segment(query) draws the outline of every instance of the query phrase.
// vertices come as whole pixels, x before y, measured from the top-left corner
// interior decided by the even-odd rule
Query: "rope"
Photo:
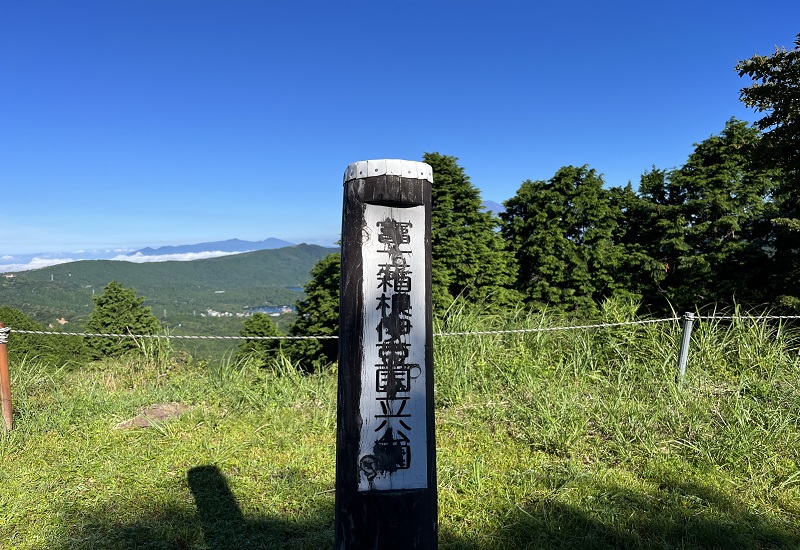
[[[433,334],[436,336],[480,335],[516,333],[550,332],[567,330],[590,329],[649,324],[676,321],[681,319],[677,317],[670,318],[612,323],[605,323],[590,325],[581,325],[558,327],[546,327],[523,329],[516,329],[485,331],[462,332],[440,333]]]
[[[712,315],[710,316],[695,316],[694,319],[705,320],[773,320],[796,319],[800,319],[800,315],[791,315],[779,316],[771,315],[749,316],[720,316]]]
[[[204,336],[182,335],[144,335],[101,333],[86,333],[24,330],[15,330],[14,332],[24,334],[56,335],[71,336],[94,337],[133,338],[164,339],[248,340],[292,340],[315,339],[337,339],[339,336],[329,335],[307,336]],[[672,318],[612,323],[606,323],[591,325],[584,325],[557,327],[542,327],[536,328],[465,332],[435,333],[434,336],[484,335],[497,334],[512,334],[600,328],[649,324],[680,320],[674,317]]]
[[[339,336],[209,336],[187,335],[157,335],[149,334],[145,335],[102,333],[85,333],[23,330],[14,330],[15,333],[49,335],[79,336],[86,337],[104,337],[127,338],[164,339],[206,339],[211,340],[215,339],[228,340],[290,340],[313,339],[337,339]]]
[[[338,339],[337,335],[287,336],[210,336],[188,335],[146,335],[99,333],[89,333],[19,330],[14,330],[15,333],[28,334],[71,336],[158,339],[213,340],[307,340]],[[546,327],[481,331],[445,332],[433,333],[437,337],[475,335],[489,335],[533,333],[607,328],[651,324],[678,321],[683,320],[682,316],[658,319],[584,325],[578,325],[555,327]],[[761,316],[695,316],[694,320],[773,320],[800,319],[800,315],[784,316],[763,315]],[[8,335],[11,329],[7,327],[0,330],[0,344],[7,343]]]

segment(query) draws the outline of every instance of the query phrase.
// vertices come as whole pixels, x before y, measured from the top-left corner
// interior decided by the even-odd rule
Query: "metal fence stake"
[[[679,383],[682,384],[685,376],[692,330],[695,316],[692,312],[686,312],[683,317],[683,326],[680,346],[678,367],[679,373]]]

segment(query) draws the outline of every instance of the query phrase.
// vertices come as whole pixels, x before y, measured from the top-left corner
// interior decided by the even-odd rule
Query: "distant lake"
[[[299,286],[287,286],[286,288],[289,290],[300,292],[303,292],[303,287]]]

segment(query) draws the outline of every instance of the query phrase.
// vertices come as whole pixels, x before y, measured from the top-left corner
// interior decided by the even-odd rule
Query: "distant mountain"
[[[269,238],[262,241],[248,241],[237,239],[231,239],[222,241],[208,242],[186,245],[168,246],[164,246],[156,248],[147,247],[127,254],[131,256],[139,254],[149,256],[222,251],[220,252],[247,252],[251,251],[276,249],[294,245],[294,243],[274,238]]]
[[[502,212],[505,212],[505,207],[498,203],[490,200],[486,200],[482,202],[482,206],[484,210],[493,212],[496,215]]]

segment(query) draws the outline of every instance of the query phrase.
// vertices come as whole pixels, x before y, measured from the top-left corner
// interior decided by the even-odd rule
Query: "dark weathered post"
[[[8,366],[7,343],[8,335],[10,331],[6,328],[4,323],[0,322],[0,408],[2,412],[3,423],[6,430],[11,430],[13,426],[13,414],[11,396],[9,368]]]
[[[431,299],[431,242],[430,231],[432,168],[425,163],[398,160],[370,160],[349,164],[345,173],[342,242],[336,491],[336,548],[349,550],[436,549],[438,530],[433,395],[433,341]]]

